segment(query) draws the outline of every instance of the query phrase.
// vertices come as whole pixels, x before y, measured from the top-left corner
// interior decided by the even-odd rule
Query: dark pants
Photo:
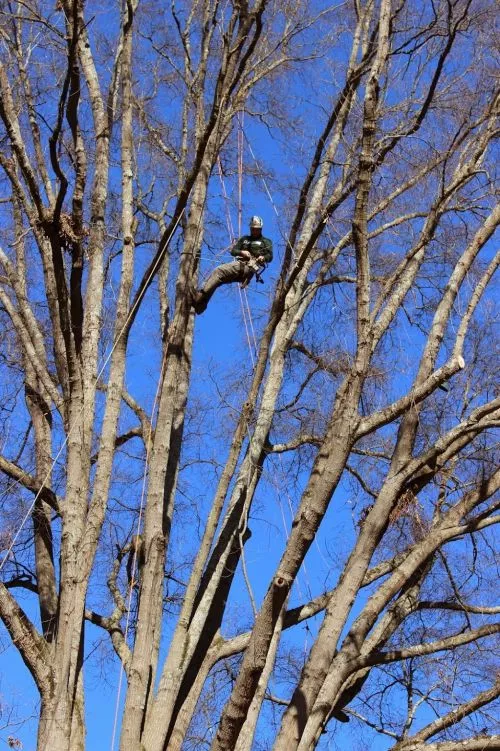
[[[236,260],[219,266],[210,274],[200,291],[199,301],[202,305],[206,305],[217,288],[223,285],[235,282],[243,283],[250,281],[255,272],[243,261]]]

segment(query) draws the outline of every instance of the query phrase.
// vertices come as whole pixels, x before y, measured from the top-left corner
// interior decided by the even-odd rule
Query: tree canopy
[[[21,657],[37,698],[37,750],[84,751],[97,722],[111,731],[101,744],[121,751],[295,749],[370,746],[393,751],[498,750],[498,558],[495,550],[499,479],[495,433],[500,417],[495,346],[498,200],[498,86],[493,0],[353,0],[331,5],[320,0],[196,0],[99,2],[95,0],[7,0],[0,10],[0,490],[2,498],[0,608],[4,642]],[[201,317],[192,310],[193,292],[228,252],[251,214],[262,214],[275,251],[262,285],[218,291]],[[0,735],[14,749],[35,737],[7,721]],[[91,680],[106,702],[104,721],[86,708]]]

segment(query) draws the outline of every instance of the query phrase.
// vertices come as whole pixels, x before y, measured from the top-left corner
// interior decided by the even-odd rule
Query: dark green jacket
[[[272,241],[264,236],[257,237],[253,237],[250,235],[245,235],[238,240],[231,250],[231,254],[234,256],[238,256],[242,250],[249,251],[253,257],[263,256],[266,262],[267,263],[271,262],[273,257]]]

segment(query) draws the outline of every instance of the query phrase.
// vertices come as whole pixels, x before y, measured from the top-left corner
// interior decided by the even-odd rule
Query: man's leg
[[[253,277],[253,271],[244,263],[240,261],[234,261],[229,263],[223,264],[216,268],[211,274],[195,297],[194,306],[197,313],[202,313],[206,308],[211,297],[217,288],[223,285],[235,282],[242,282]]]

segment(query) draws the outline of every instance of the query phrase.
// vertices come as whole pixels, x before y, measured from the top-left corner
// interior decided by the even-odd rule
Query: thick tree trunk
[[[142,570],[141,587],[136,637],[132,659],[120,747],[121,751],[131,751],[139,747],[153,688],[161,629],[164,564],[168,544],[176,483],[175,478],[180,452],[183,418],[189,380],[192,342],[192,326],[187,286],[199,242],[209,170],[206,166],[195,190],[185,238],[185,253],[177,291],[176,310],[167,336],[165,372],[160,393],[157,424],[150,462],[149,481],[146,503],[144,533],[145,563]]]
[[[85,741],[86,729],[84,703],[83,676],[80,669],[78,677],[76,690],[72,696],[70,692],[58,691],[56,687],[46,689],[47,700],[42,698],[37,739],[37,751],[85,751],[86,745]]]

